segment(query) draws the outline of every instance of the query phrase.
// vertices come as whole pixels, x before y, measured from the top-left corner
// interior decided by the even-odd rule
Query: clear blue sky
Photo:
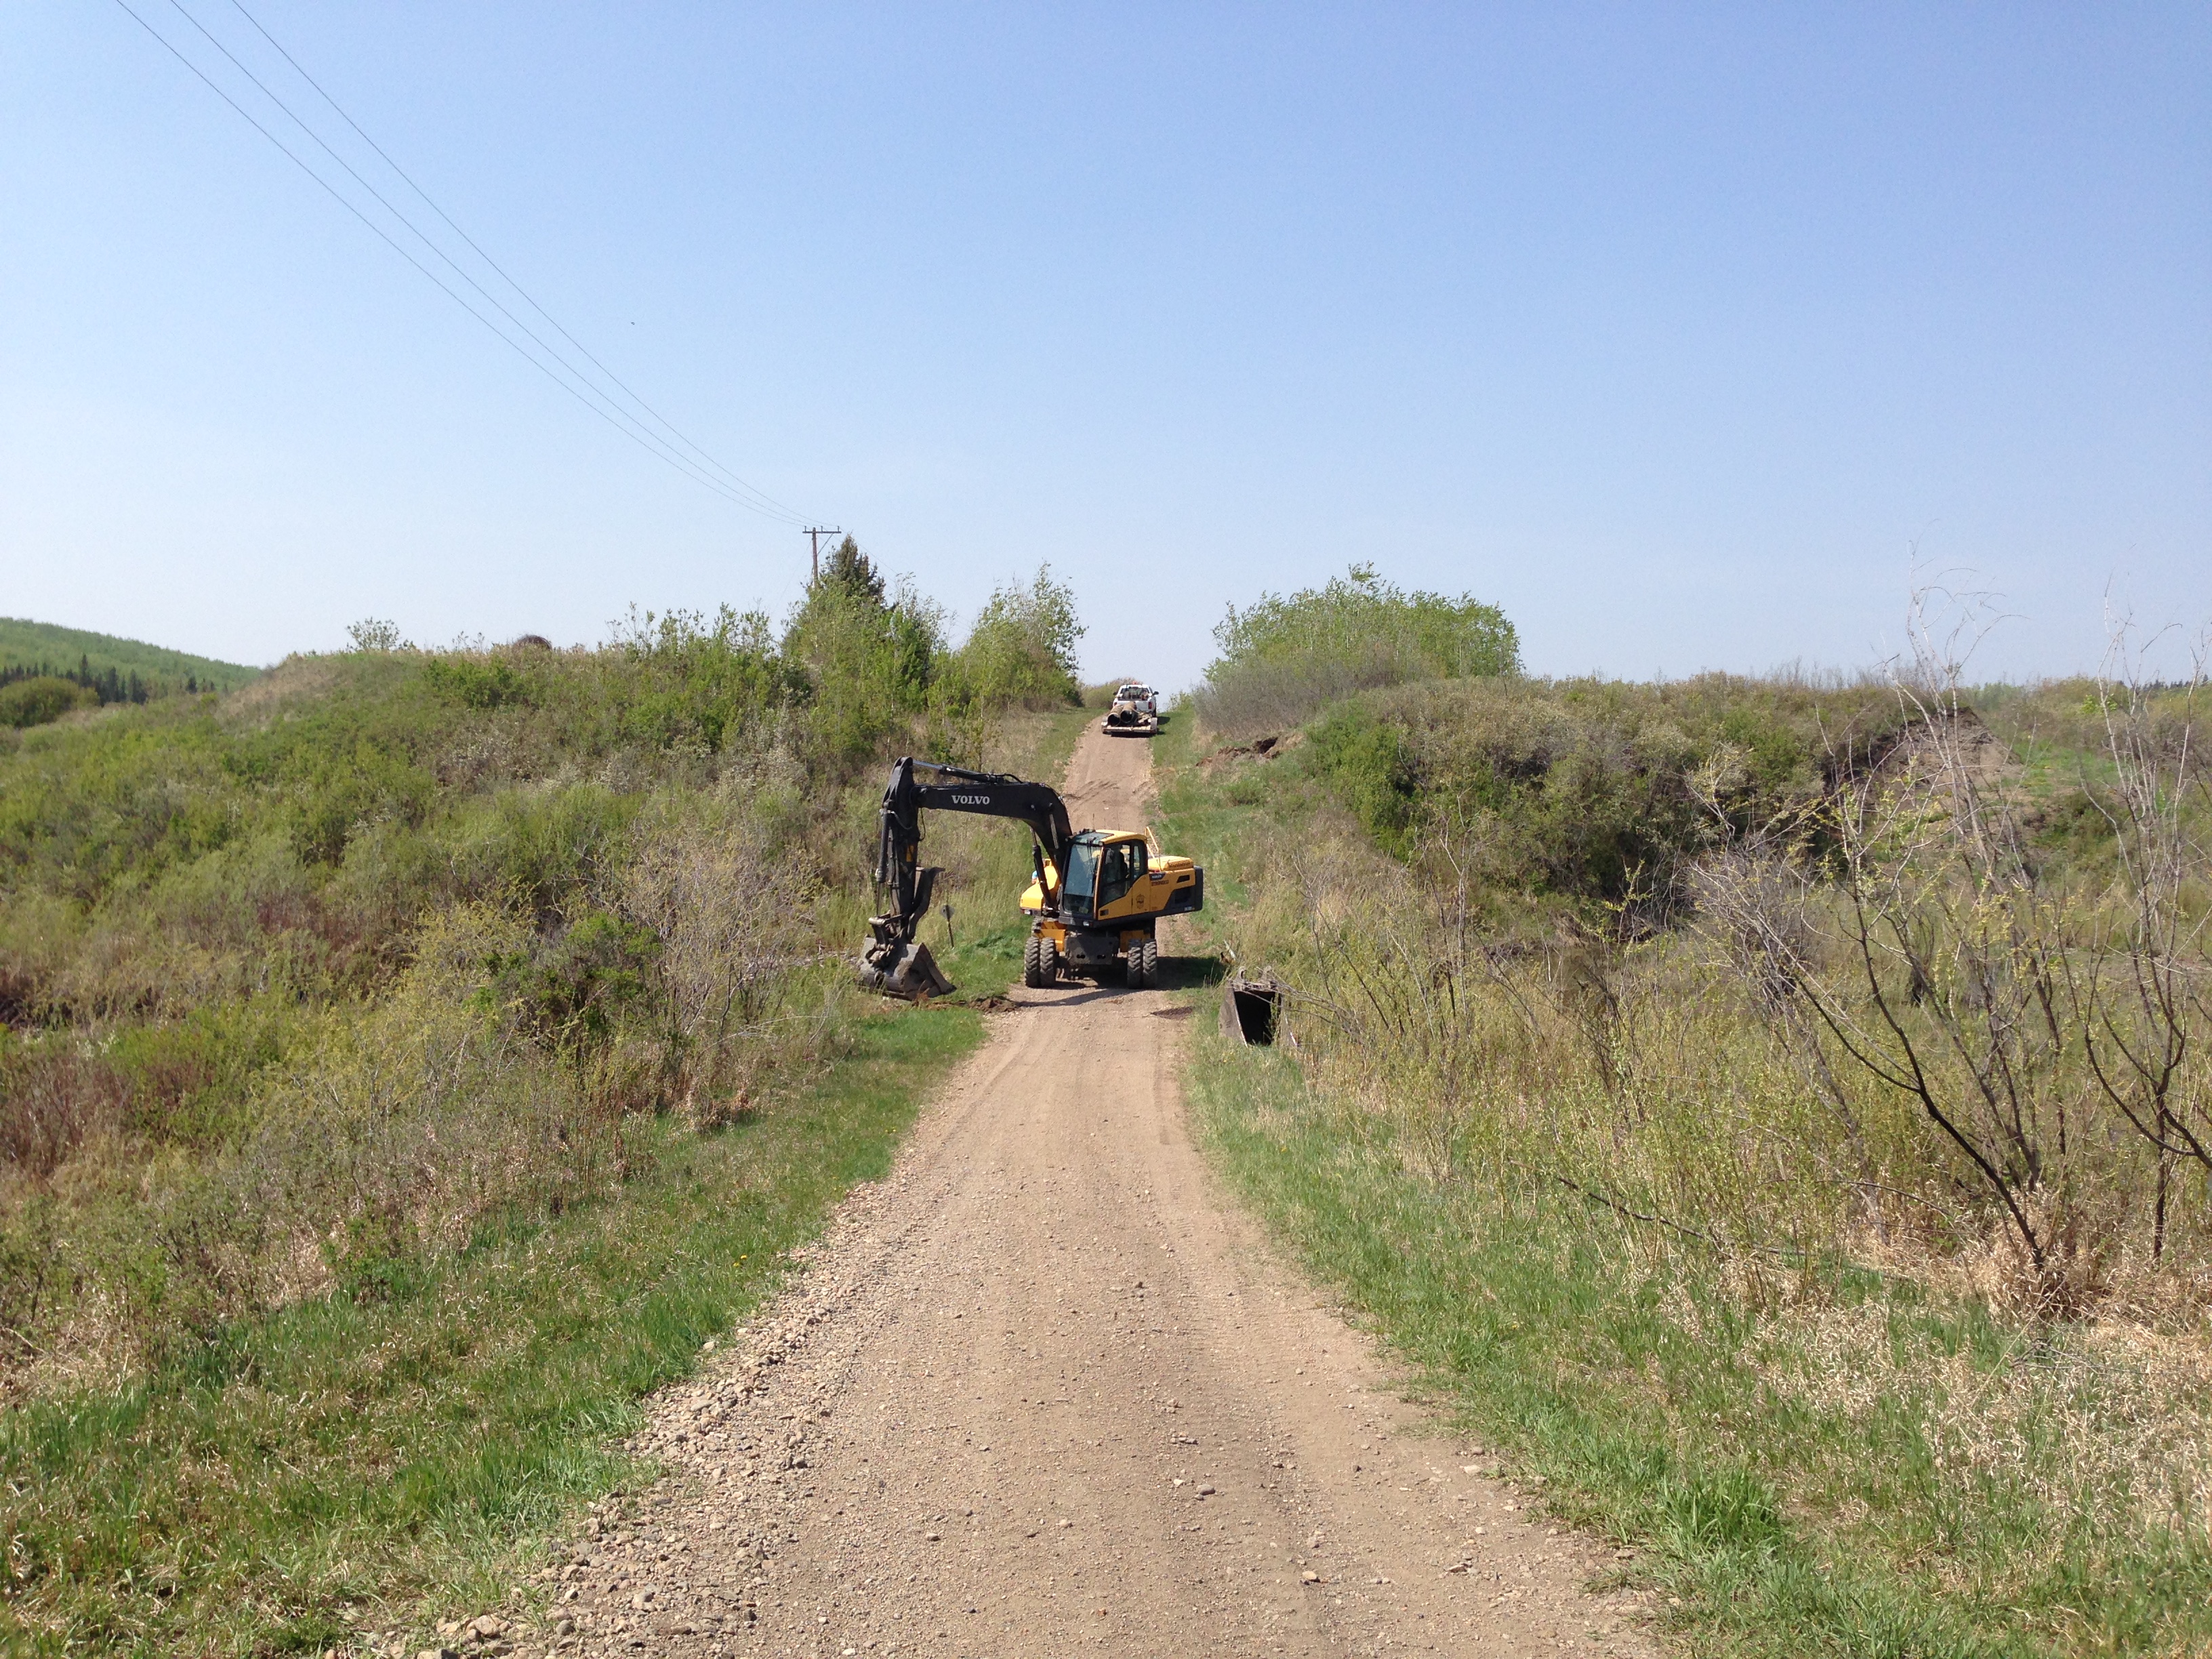
[[[250,0],[257,16],[468,231],[626,381],[744,476],[969,615],[995,582],[1048,559],[1080,596],[1089,670],[1187,683],[1225,605],[1370,560],[1403,583],[1492,599],[1519,623],[1532,669],[1628,675],[1870,660],[1894,645],[1912,563],[1971,568],[2016,612],[1979,659],[1989,673],[2056,672],[2095,663],[2109,584],[2148,622],[2201,625],[2212,612],[2212,8],[2178,5],[1072,7],[328,5]],[[597,639],[624,606],[789,605],[805,574],[805,539],[687,483],[564,397],[330,200],[109,0],[16,0],[0,19],[0,610],[256,662],[339,643],[351,619],[388,616],[425,642],[469,634]],[[365,155],[225,0],[185,0],[194,14],[353,155]],[[228,87],[245,85],[167,0],[131,2]]]

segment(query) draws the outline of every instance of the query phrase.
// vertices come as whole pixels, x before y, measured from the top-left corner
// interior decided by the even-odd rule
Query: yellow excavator
[[[1064,800],[1048,785],[907,759],[897,761],[883,800],[876,880],[891,902],[884,913],[870,919],[871,941],[861,959],[860,980],[866,988],[908,998],[947,994],[954,988],[914,934],[928,910],[939,869],[919,865],[921,810],[931,809],[1017,818],[1033,832],[1033,880],[1019,902],[1032,921],[1024,955],[1024,984],[1034,988],[1056,984],[1063,975],[1102,978],[1120,966],[1131,988],[1149,985],[1158,971],[1157,922],[1164,916],[1194,913],[1203,908],[1204,873],[1191,859],[1158,854],[1145,830],[1072,830]]]

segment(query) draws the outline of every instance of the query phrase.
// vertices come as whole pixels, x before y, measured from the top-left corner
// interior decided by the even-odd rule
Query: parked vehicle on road
[[[1116,735],[1154,735],[1159,726],[1157,693],[1145,683],[1128,681],[1117,687],[1103,724],[1104,730]]]

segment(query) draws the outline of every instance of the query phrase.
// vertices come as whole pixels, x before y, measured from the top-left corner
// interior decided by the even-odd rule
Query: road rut
[[[655,1489],[611,1503],[554,1574],[556,1602],[539,1640],[575,1653],[745,1656],[1035,1655],[1646,1654],[1656,1650],[1632,1596],[1585,1592],[1613,1554],[1542,1524],[1510,1486],[1484,1476],[1484,1449],[1453,1439],[1399,1395],[1374,1349],[1281,1266],[1212,1182],[1187,1130],[1176,1073],[1187,1011],[1174,994],[1109,987],[1026,991],[922,1119],[888,1180],[855,1191],[786,1291],[691,1382],[659,1396],[639,1444],[669,1468]],[[1075,754],[1066,790],[1078,827],[1136,828],[1146,819],[1149,744],[1091,732]]]

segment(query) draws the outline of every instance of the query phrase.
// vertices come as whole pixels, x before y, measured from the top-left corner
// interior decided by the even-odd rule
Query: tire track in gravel
[[[514,1635],[530,1650],[593,1656],[1238,1655],[1655,1653],[1639,1601],[1583,1590],[1611,1554],[1532,1517],[1512,1487],[1485,1475],[1482,1448],[1452,1442],[1398,1394],[1370,1346],[1270,1256],[1253,1226],[1218,1195],[1187,1133],[1176,1077],[1184,1010],[1171,994],[1109,987],[1027,991],[923,1117],[888,1180],[855,1190],[785,1291],[685,1385],[663,1392],[635,1444],[669,1471],[651,1491],[608,1502],[547,1577],[556,1599],[544,1626]],[[1147,805],[1148,744],[1090,732],[1071,763],[1067,791],[1078,826],[1137,827]]]

